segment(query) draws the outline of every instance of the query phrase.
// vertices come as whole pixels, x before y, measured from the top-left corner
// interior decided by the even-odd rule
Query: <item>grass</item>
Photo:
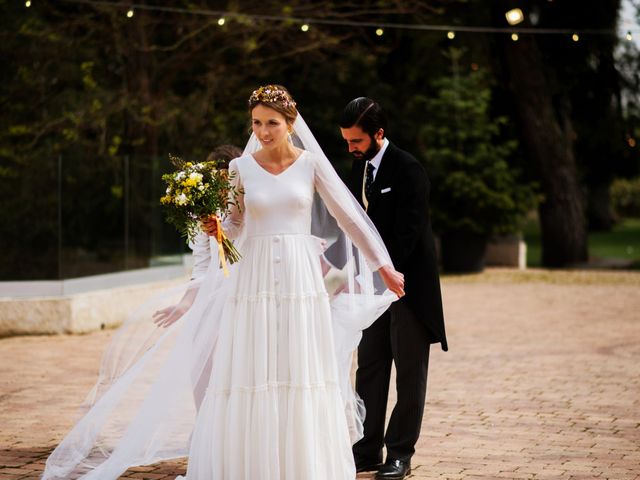
[[[632,269],[640,269],[640,218],[629,218],[622,221],[609,232],[602,232],[590,233],[588,237],[589,253],[591,262],[611,261],[613,263],[628,263]],[[529,220],[524,229],[524,237],[527,244],[527,265],[531,267],[539,267],[541,263],[541,247],[540,230],[537,218]]]
[[[589,234],[589,241],[590,255],[594,257],[605,258],[621,258],[633,261],[635,263],[640,262],[640,218],[625,219],[610,232],[600,232]]]

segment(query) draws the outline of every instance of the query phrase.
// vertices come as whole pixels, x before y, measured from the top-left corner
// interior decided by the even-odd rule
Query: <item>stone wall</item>
[[[485,262],[486,266],[494,266],[509,267],[521,269],[526,269],[527,248],[526,243],[517,235],[512,236],[496,237],[491,239],[487,246],[486,257]]]
[[[192,267],[192,255],[183,255],[178,264],[56,281],[0,282],[0,337],[16,335],[78,333],[83,333],[117,326],[123,322],[132,311],[150,297],[170,287],[187,281]]]
[[[82,333],[119,326],[135,308],[151,296],[173,285],[186,281],[187,276],[171,281],[160,281],[137,285],[130,285],[68,295],[50,297],[0,298],[0,337],[13,335],[36,334]]]

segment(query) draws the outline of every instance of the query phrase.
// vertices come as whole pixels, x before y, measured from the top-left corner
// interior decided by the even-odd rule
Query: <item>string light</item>
[[[382,36],[384,34],[384,30],[381,28],[376,29],[376,32],[375,32],[377,36]]]
[[[578,42],[580,38],[578,34],[576,33],[575,32],[572,36],[572,40],[575,42]]]
[[[28,0],[25,3],[25,7],[28,8],[31,6],[31,2],[32,1]]]
[[[519,37],[517,33],[512,33],[511,38],[513,42],[514,40],[514,42],[519,40]]]
[[[510,28],[486,26],[449,25],[435,24],[395,23],[378,23],[341,19],[315,18],[302,18],[283,15],[251,14],[208,9],[204,8],[188,8],[158,4],[136,3],[128,3],[131,12],[135,10],[144,10],[152,12],[215,17],[219,19],[237,17],[252,19],[256,21],[285,22],[292,22],[302,24],[301,30],[308,31],[311,24],[350,27],[359,27],[379,29],[394,29],[433,32],[446,32],[449,39],[455,38],[454,27],[456,32],[482,33],[487,34],[495,33],[499,34],[510,33],[540,35],[571,35],[575,42],[579,40],[578,34],[595,35],[618,36],[618,32],[613,28],[572,30],[565,28],[538,28],[528,27]],[[97,6],[110,7],[119,9],[123,8],[124,1],[104,0],[58,0],[62,2]],[[520,18],[520,14],[524,15],[520,9],[512,9],[521,11],[510,15],[515,19]],[[628,41],[635,29],[627,32],[626,37]],[[25,6],[30,6],[33,0],[25,0]],[[306,25],[306,29],[302,28]]]
[[[629,147],[634,148],[636,145],[636,141],[633,137],[629,137],[627,141],[629,146]]]
[[[219,26],[223,26],[225,23],[225,19],[226,18],[222,17],[217,21],[217,23]]]
[[[134,16],[134,12],[133,8],[130,8],[127,12],[126,16],[129,18],[132,18]]]
[[[306,23],[301,26],[301,30],[304,32],[307,32],[308,31],[310,27],[308,23],[307,25]]]
[[[626,34],[626,38],[628,41],[632,41],[633,37],[631,31],[628,31]]]
[[[507,22],[511,25],[516,25],[520,23],[524,20],[524,15],[521,9],[517,8],[514,8],[506,12],[505,17],[506,15]]]

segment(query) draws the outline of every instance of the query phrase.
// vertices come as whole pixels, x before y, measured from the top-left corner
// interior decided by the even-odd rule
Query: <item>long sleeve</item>
[[[231,239],[236,239],[242,231],[244,223],[244,192],[239,170],[237,166],[236,158],[229,163],[229,173],[231,178],[232,176],[231,183],[236,187],[237,196],[236,203],[230,207],[229,212],[222,222],[223,229],[227,237]]]
[[[328,161],[314,156],[314,182],[316,190],[320,195],[330,213],[337,221],[341,229],[345,231],[355,245],[363,254],[372,271],[376,271],[384,265],[391,264],[391,260],[381,239],[372,223],[368,221],[366,215]]]
[[[394,220],[393,236],[388,242],[388,248],[397,268],[401,268],[409,259],[414,251],[416,244],[426,225],[428,217],[430,184],[424,168],[415,160],[403,172],[402,188],[399,195],[399,204],[404,207],[397,210]]]
[[[209,237],[207,234],[201,231],[195,236],[193,240],[188,243],[192,251],[193,265],[191,278],[193,280],[200,278],[206,274],[211,258],[210,242]]]

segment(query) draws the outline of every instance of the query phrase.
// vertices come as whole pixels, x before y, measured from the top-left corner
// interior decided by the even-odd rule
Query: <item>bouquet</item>
[[[177,171],[162,176],[163,181],[167,184],[166,193],[160,200],[165,207],[168,222],[174,224],[182,236],[186,237],[188,241],[193,239],[201,228],[201,221],[205,218],[213,218],[217,223],[217,239],[221,267],[228,276],[226,261],[232,264],[240,260],[240,254],[224,233],[221,226],[220,216],[228,214],[230,207],[237,204],[238,191],[231,182],[234,174],[229,174],[227,170],[217,168],[217,162],[213,161],[198,163],[186,162],[177,156],[169,155],[172,164],[176,167]]]

